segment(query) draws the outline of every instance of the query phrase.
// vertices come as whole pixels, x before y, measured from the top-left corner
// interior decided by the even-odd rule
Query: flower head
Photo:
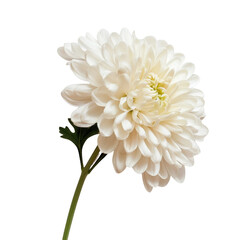
[[[99,32],[96,39],[87,33],[85,37],[80,37],[77,43],[66,44],[57,50],[60,55],[67,60],[73,72],[86,83],[70,85],[62,91],[63,98],[71,104],[78,107],[72,114],[71,119],[76,126],[87,127],[97,123],[99,130],[98,145],[101,151],[105,153],[113,152],[113,166],[117,172],[121,172],[127,167],[131,167],[138,173],[142,174],[143,182],[146,189],[150,192],[153,187],[166,185],[171,177],[181,183],[185,178],[185,166],[193,165],[195,155],[199,153],[199,148],[195,140],[202,140],[208,131],[201,121],[204,116],[204,104],[203,95],[201,91],[193,87],[198,78],[194,73],[194,65],[190,63],[183,63],[185,57],[181,54],[174,53],[173,47],[164,41],[157,40],[153,37],[147,37],[139,40],[134,33],[130,34],[128,30],[123,29],[120,34],[114,33],[109,34],[105,29]]]

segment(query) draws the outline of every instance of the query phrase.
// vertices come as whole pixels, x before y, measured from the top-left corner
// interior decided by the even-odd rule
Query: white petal
[[[162,158],[162,150],[161,146],[157,147],[156,146],[152,146],[151,151],[152,152],[151,159],[154,163],[158,163],[161,162]]]
[[[90,122],[84,122],[82,119],[83,113],[84,115],[85,108],[87,108],[89,104],[84,104],[86,105],[83,105],[78,108],[72,113],[71,118],[71,119],[74,124],[75,125],[79,127],[89,127],[95,123],[93,122],[94,123]]]
[[[163,125],[162,124],[158,124],[154,129],[161,134],[166,137],[170,137],[171,136],[171,132]]]
[[[110,44],[106,43],[102,46],[102,53],[103,57],[108,63],[109,64],[113,66],[114,66],[114,60],[113,49]]]
[[[118,75],[118,80],[117,80],[120,87],[121,94],[127,93],[129,89],[130,79],[129,75],[124,73],[125,74],[122,74]]]
[[[143,173],[145,180],[151,187],[157,187],[159,185],[159,181],[160,177],[158,175],[154,176],[150,175],[145,172],[146,173]]]
[[[167,149],[163,149],[163,156],[166,162],[170,164],[171,166],[171,164],[175,164],[175,162],[172,158],[168,150]]]
[[[159,145],[159,140],[155,134],[154,135],[154,130],[156,129],[152,129],[152,130],[148,127],[146,127],[145,130],[147,134],[148,139],[151,143],[155,145]]]
[[[103,85],[103,81],[102,77],[99,72],[98,68],[93,66],[89,66],[88,71],[88,78],[90,83],[94,86],[95,86],[99,87]]]
[[[186,101],[182,101],[182,103],[178,102],[177,104],[177,102],[174,104],[170,104],[169,108],[167,109],[170,111],[175,111],[181,113],[190,112],[195,109],[194,105],[196,105],[191,103],[193,102]]]
[[[174,77],[175,72],[176,71],[172,69],[170,70],[169,70],[165,76],[164,75],[165,81],[170,82],[171,82],[173,77]]]
[[[170,151],[175,152],[180,152],[183,150],[170,138],[167,139],[168,144],[167,147]]]
[[[64,47],[60,47],[60,49],[59,47],[57,51],[60,56],[66,60],[70,61],[71,60],[73,59],[65,52]]]
[[[182,80],[176,83],[173,83],[171,80],[171,83],[170,83],[166,93],[168,94],[169,98],[170,98],[176,94],[176,92],[181,90],[182,89],[187,89],[191,86],[190,85],[189,81],[185,80]]]
[[[166,46],[167,52],[167,61],[171,61],[169,60],[173,58],[174,50],[174,49],[172,45],[168,45]]]
[[[133,168],[136,172],[141,174],[146,171],[148,164],[148,158],[146,158],[143,156],[142,155],[140,159],[133,167]]]
[[[167,54],[168,54],[166,49],[165,49],[159,54],[158,58],[160,61],[163,66],[166,62],[167,60]]]
[[[180,134],[172,134],[173,140],[174,141],[182,148],[186,149],[191,148],[194,146],[194,142],[193,139],[185,138],[187,137],[180,136]]]
[[[198,76],[194,74],[192,74],[188,79],[188,80],[191,85],[191,86],[195,86],[199,81],[199,76]]]
[[[95,40],[93,42],[92,39],[87,38],[83,37],[80,37],[78,40],[78,42],[80,46],[83,50],[92,50],[96,52],[97,53],[101,52],[100,51],[100,47]]]
[[[110,36],[111,41],[114,46],[118,44],[121,40],[121,38],[119,34],[114,32],[114,34],[113,32]]]
[[[162,40],[157,40],[156,45],[157,43],[157,46],[160,50],[167,46],[168,45],[166,41]]]
[[[85,53],[85,57],[86,61],[89,66],[95,66],[99,65],[102,60],[103,60],[102,57],[102,56],[91,50],[87,50]]]
[[[117,139],[122,140],[126,139],[129,135],[129,132],[128,132],[123,129],[121,124],[114,124],[114,132],[117,138]],[[116,122],[116,119],[115,120]]]
[[[131,132],[129,136],[123,141],[125,150],[129,153],[129,152],[133,152],[137,147],[138,143],[138,133],[137,135],[136,131],[132,131],[134,132]]]
[[[126,153],[123,149],[123,147],[121,143],[120,142],[114,152],[113,157],[113,164],[114,168],[117,173],[121,173],[124,169],[125,171],[126,165],[126,158],[127,154]]]
[[[181,164],[187,166],[192,166],[194,162],[193,163],[193,158],[189,158],[185,156],[182,152],[179,152],[175,154],[176,160]]]
[[[194,127],[190,126],[189,129],[189,131],[191,131],[198,141],[199,140],[203,140],[203,138],[207,135],[209,131],[207,127],[201,122],[201,126],[200,127],[196,126],[198,127]]]
[[[176,116],[173,116],[175,117],[168,120],[168,122],[169,124],[174,125],[180,126],[185,125],[186,125],[186,120],[180,117]]]
[[[108,89],[111,91],[116,92],[119,88],[119,86],[117,80],[117,74],[114,72],[112,72],[106,76],[104,80],[105,85],[107,88]]]
[[[176,167],[181,168],[183,164],[181,164],[178,160],[177,155],[178,154],[170,151],[169,152],[169,153],[171,157],[173,163],[169,165],[174,165]]]
[[[99,31],[97,35],[97,39],[100,45],[102,45],[108,41],[109,35],[108,31],[107,31],[103,29],[104,30]]]
[[[193,158],[195,154],[188,150],[182,150],[182,152],[186,157],[191,159],[191,160],[194,165],[194,159]]]
[[[206,126],[202,124],[201,128],[199,129],[198,130],[196,134],[195,132],[195,136],[199,137],[196,139],[201,140],[203,139],[201,138],[203,138],[207,135],[209,131],[207,127]]]
[[[124,54],[122,55],[117,57],[116,63],[117,67],[117,70],[119,74],[125,74],[130,75],[132,71],[131,72],[132,67],[131,63],[129,59],[130,59],[128,54]]]
[[[143,172],[142,177],[143,182],[145,189],[149,192],[151,192],[153,187],[151,186],[150,185],[147,180],[146,178],[146,174],[144,173]]]
[[[161,161],[160,166],[159,177],[160,175],[161,179],[166,179],[170,176],[169,175],[167,171],[167,168],[165,166],[165,161]]]
[[[187,70],[183,69],[185,70],[182,69],[181,70],[177,72],[171,82],[171,84],[182,81],[182,80],[186,80],[188,75],[188,74]]]
[[[132,42],[132,37],[129,31],[127,30],[129,29],[124,28],[123,30],[122,28],[120,35],[124,42],[130,45]]]
[[[167,170],[172,177],[178,182],[180,182],[180,183],[184,181],[185,175],[185,167],[183,166],[180,168],[177,167],[173,165],[166,164],[166,166]]]
[[[144,140],[145,139],[140,138],[142,139],[139,139],[139,142],[138,147],[141,153],[146,157],[151,157],[151,152],[146,143]]]
[[[178,89],[178,91],[174,92],[171,96],[171,104],[174,103],[178,102],[183,99],[186,99],[191,96],[198,97],[200,97],[201,100],[203,96],[203,92],[197,89],[193,88],[181,88],[183,89]]]
[[[126,166],[129,167],[133,167],[139,160],[141,156],[141,154],[139,150],[137,148],[135,151],[128,153],[127,152],[126,162]]]
[[[105,86],[100,86],[102,87],[99,87],[94,90],[93,90],[92,94],[92,98],[95,103],[100,106],[105,106],[110,99],[108,90],[107,89]]]
[[[115,119],[115,124],[117,125],[122,123],[122,122],[126,117],[128,113],[129,112],[122,112],[118,115],[117,116]]]
[[[113,131],[113,127],[114,119],[107,119],[102,116],[101,116],[98,122],[98,125],[99,131],[102,135],[107,137],[112,135]]]
[[[159,133],[157,132],[155,132],[155,134],[159,140],[160,147],[161,145],[162,147],[163,148],[167,148],[168,144],[168,143],[165,137]]]
[[[167,185],[170,179],[170,176],[168,176],[168,177],[164,179],[160,178],[159,181],[159,185],[157,186],[163,187]]]
[[[150,45],[150,47],[148,47],[145,58],[151,61],[152,63],[155,59],[155,54],[153,49]]]
[[[124,97],[127,92],[129,88],[130,79],[128,75],[128,74],[123,73],[123,74],[110,73],[104,80],[105,86],[112,92],[116,99],[121,99],[119,98]]]
[[[141,121],[138,116],[139,112],[139,111],[133,108],[132,115],[133,120],[138,124],[141,124]],[[130,102],[130,105],[128,101],[128,105],[131,107],[132,107],[131,104]],[[129,98],[128,99],[129,101]]]
[[[183,131],[181,127],[182,126],[175,125],[168,123],[164,123],[164,127],[168,129],[170,132],[174,132],[178,133]]]
[[[98,120],[103,111],[103,108],[96,105],[95,103],[91,102],[88,104],[86,104],[86,106],[83,111],[82,116],[81,118],[83,122],[88,123],[96,123]]]
[[[95,44],[98,45],[97,41],[94,36],[92,36],[88,31],[86,34],[86,39],[89,40]]]
[[[139,125],[136,125],[136,129],[140,137],[145,138],[147,137],[146,134],[145,130]]]
[[[118,62],[118,64],[121,64],[121,60],[122,62],[123,63],[128,63],[124,60],[126,59],[122,59],[121,56],[125,55],[125,57],[128,52],[128,47],[126,43],[122,41],[120,42],[119,43],[119,44],[115,46],[114,50],[115,54],[116,57],[115,57]]]
[[[113,151],[116,147],[118,143],[118,142],[114,134],[110,135],[112,136],[106,137],[105,137],[100,134],[99,133],[98,140],[98,145],[100,149],[103,153],[109,153]]]
[[[145,41],[150,45],[154,47],[155,47],[157,43],[156,39],[152,36],[148,36],[144,38],[144,42]]]
[[[85,57],[85,53],[80,47],[77,43],[65,43],[64,46],[64,50],[67,55],[72,59],[84,59]]]
[[[129,131],[130,132],[132,131],[134,127],[134,123],[131,116],[131,113],[128,113],[125,118],[124,118],[122,122],[122,126],[125,131]]]
[[[152,121],[150,117],[147,116],[147,114],[144,114],[140,112],[139,111],[138,116],[139,118],[141,123],[143,123],[145,125],[152,125]]]
[[[119,108],[123,111],[130,111],[130,109],[127,103],[127,97],[122,97],[120,100],[119,104]]]
[[[160,168],[160,163],[154,163],[150,160],[149,160],[147,169],[146,170],[147,173],[152,176],[156,176],[159,172]]]
[[[87,81],[87,70],[89,65],[84,61],[78,60],[72,60],[70,63],[71,68],[75,75],[81,79]]]
[[[114,100],[110,100],[106,105],[104,109],[104,117],[107,118],[115,118],[119,111],[118,102]]]
[[[157,123],[158,124],[162,122],[163,121],[168,121],[174,119],[176,118],[174,117],[178,114],[174,112],[169,112],[171,113],[168,113],[160,115],[159,116]]]
[[[87,84],[74,84],[68,86],[63,90],[61,94],[64,99],[71,104],[77,106],[87,103],[91,101],[91,92],[92,92],[94,88],[91,85]]]
[[[190,63],[185,63],[182,67],[182,69],[184,69],[188,71],[188,77],[190,77],[193,73],[195,68],[194,64]]]
[[[176,70],[180,68],[184,60],[184,55],[182,54],[177,53],[179,54],[174,54],[173,58],[167,63],[167,66],[171,69],[172,69]]]

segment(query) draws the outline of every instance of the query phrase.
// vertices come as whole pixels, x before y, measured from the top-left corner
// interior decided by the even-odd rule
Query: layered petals
[[[76,126],[87,127],[97,123],[99,131],[98,144],[101,151],[105,153],[113,153],[113,165],[116,172],[120,173],[127,167],[133,168],[135,172],[142,174],[143,183],[148,192],[154,187],[167,185],[171,177],[178,182],[183,182],[185,177],[185,166],[192,166],[194,162],[194,156],[200,152],[197,141],[204,139],[209,131],[202,121],[205,115],[203,93],[194,87],[199,80],[198,76],[194,74],[194,65],[190,63],[184,63],[184,54],[175,53],[173,47],[164,41],[149,37],[138,39],[134,33],[130,33],[126,28],[119,33],[110,33],[102,29],[95,38],[89,34],[79,38],[78,42],[65,44],[57,50],[59,55],[65,59],[76,76],[85,83],[69,85],[62,92],[63,98],[69,103],[78,107],[72,114],[71,119]]]
[[[91,85],[87,84],[72,84],[74,85],[70,85],[63,90],[62,93],[61,92],[63,98],[69,103],[76,106],[80,106],[87,103],[91,101],[91,92],[93,91],[93,87]]]

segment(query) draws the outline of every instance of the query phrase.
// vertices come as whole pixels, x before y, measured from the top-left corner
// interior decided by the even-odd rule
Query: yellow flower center
[[[126,98],[126,102],[127,106],[123,104],[121,107],[126,109],[130,108],[133,112],[133,114],[135,121],[146,126],[151,126],[158,120],[160,115],[165,111],[168,105],[168,98],[169,98],[167,93],[168,83],[167,81],[161,78],[156,74],[152,72],[145,74],[143,74],[138,78],[133,86],[132,90],[128,92],[126,96],[123,97],[122,101],[124,104],[124,98]]]
[[[168,95],[166,94],[167,90],[166,91],[167,86],[166,82],[163,81],[165,80],[160,80],[157,74],[151,73],[149,73],[146,78],[147,86],[150,90],[152,94],[152,99],[157,102],[159,108],[161,108],[161,110],[165,109],[167,105]]]

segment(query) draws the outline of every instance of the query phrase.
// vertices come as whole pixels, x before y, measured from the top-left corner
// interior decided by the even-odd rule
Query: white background
[[[0,136],[0,240],[57,240],[61,238],[72,196],[80,173],[79,162],[76,149],[71,143],[59,137],[58,127],[67,125],[67,120],[74,108],[64,102],[60,95],[61,90],[67,85],[78,82],[78,80],[57,54],[57,48],[67,42],[77,41],[79,36],[89,32],[94,35],[102,28],[119,32],[122,27],[126,27],[131,31],[135,30],[139,39],[150,34],[173,45],[176,51],[184,53],[187,60],[196,64],[196,73],[202,78],[199,87],[205,94],[207,116],[204,121],[210,131],[204,142],[200,144],[202,152],[196,158],[194,167],[187,169],[185,182],[181,185],[171,180],[167,187],[154,189],[150,194],[144,189],[140,175],[135,174],[131,168],[119,175],[114,172],[111,161],[111,156],[107,156],[104,160],[87,179],[76,212],[69,238],[71,240],[82,239],[86,240],[99,239],[115,240],[130,239],[196,240],[205,239],[240,239],[239,225],[240,221],[240,173],[239,142],[240,124],[239,108],[240,102],[240,43],[239,28],[240,18],[238,1],[212,1],[160,0],[132,1],[128,0],[70,1],[28,1],[2,1],[0,5],[1,42],[0,59],[0,99],[1,125]],[[95,146],[96,137],[86,143],[85,150],[87,156]]]

